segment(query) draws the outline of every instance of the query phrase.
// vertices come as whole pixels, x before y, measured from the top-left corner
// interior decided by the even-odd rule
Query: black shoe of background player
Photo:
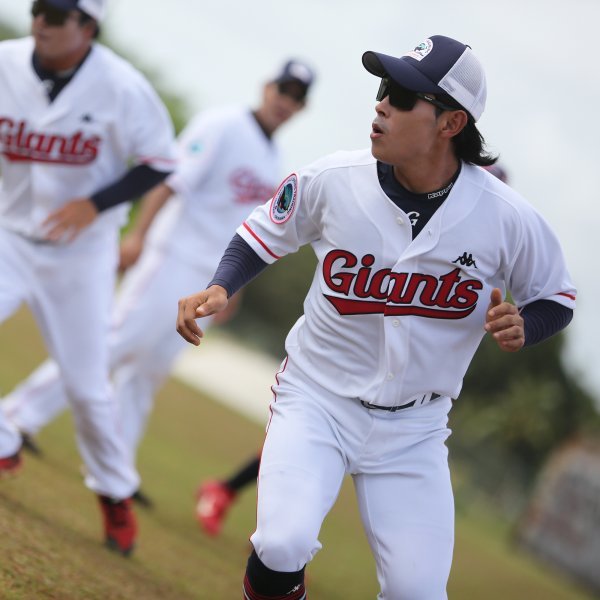
[[[30,453],[39,457],[43,456],[43,451],[32,436],[25,432],[20,432],[22,444],[22,449]]]
[[[151,498],[144,493],[140,488],[133,493],[132,498],[133,501],[140,506],[147,509],[151,509],[154,508],[154,503]]]

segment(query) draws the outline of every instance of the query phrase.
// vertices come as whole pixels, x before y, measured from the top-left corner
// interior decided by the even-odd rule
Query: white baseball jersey
[[[0,146],[2,178],[0,190],[0,225],[31,238],[42,238],[44,233],[39,226],[50,213],[74,198],[87,197],[118,180],[134,164],[147,164],[158,170],[172,170],[175,150],[172,141],[172,126],[167,111],[150,85],[138,71],[106,47],[96,44],[74,77],[53,102],[49,101],[45,86],[32,67],[33,38],[3,41],[0,46]],[[122,223],[126,210],[125,206],[103,212],[84,235],[103,229],[114,229]]]
[[[542,217],[519,194],[482,169],[465,164],[447,200],[413,241],[409,217],[387,197],[379,184],[375,160],[367,150],[333,154],[286,178],[271,201],[256,209],[237,231],[265,262],[269,263],[309,242],[318,257],[318,266],[304,305],[305,312],[287,336],[286,348],[291,363],[330,392],[383,406],[397,406],[416,396],[431,392],[455,398],[459,395],[464,374],[484,334],[485,315],[494,286],[509,292],[518,307],[545,298],[574,309],[576,292],[568,274],[558,240]]]
[[[238,226],[253,208],[271,198],[281,178],[278,149],[273,141],[267,138],[248,108],[229,107],[204,111],[192,120],[179,137],[178,168],[166,182],[176,193],[157,217],[149,236],[149,243],[170,248],[178,257],[196,265],[207,265],[214,269]]]

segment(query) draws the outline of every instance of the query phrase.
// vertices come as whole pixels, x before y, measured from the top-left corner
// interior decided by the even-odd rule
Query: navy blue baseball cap
[[[64,11],[79,10],[84,12],[95,20],[99,22],[105,17],[107,0],[44,0],[46,4],[48,4],[56,8]]]
[[[306,63],[293,59],[286,62],[272,80],[276,84],[294,83],[298,84],[305,97],[310,87],[313,83],[315,79],[315,73]]]
[[[486,80],[482,65],[474,55],[470,47],[454,39],[439,35],[434,35],[420,43],[412,50],[399,57],[395,57],[371,51],[365,52],[362,57],[363,66],[371,73],[379,77],[388,77],[402,87],[415,92],[446,94],[452,98],[477,121],[483,113],[486,100]]]

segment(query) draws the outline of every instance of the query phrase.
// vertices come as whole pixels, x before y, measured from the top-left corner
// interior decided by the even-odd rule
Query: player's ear
[[[456,110],[452,111],[444,111],[440,117],[440,131],[443,136],[449,138],[456,136],[463,130],[467,123],[468,119],[466,112],[463,110]]]
[[[99,33],[99,28],[98,23],[94,20],[90,18],[83,17],[80,23],[80,27],[89,35],[90,39],[94,39],[98,37]]]

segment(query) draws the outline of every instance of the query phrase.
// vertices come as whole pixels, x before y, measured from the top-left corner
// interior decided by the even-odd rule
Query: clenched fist
[[[524,326],[524,321],[515,305],[508,302],[503,299],[500,289],[494,288],[491,294],[484,327],[487,332],[491,334],[501,350],[508,352],[515,352],[521,349],[525,343]]]

